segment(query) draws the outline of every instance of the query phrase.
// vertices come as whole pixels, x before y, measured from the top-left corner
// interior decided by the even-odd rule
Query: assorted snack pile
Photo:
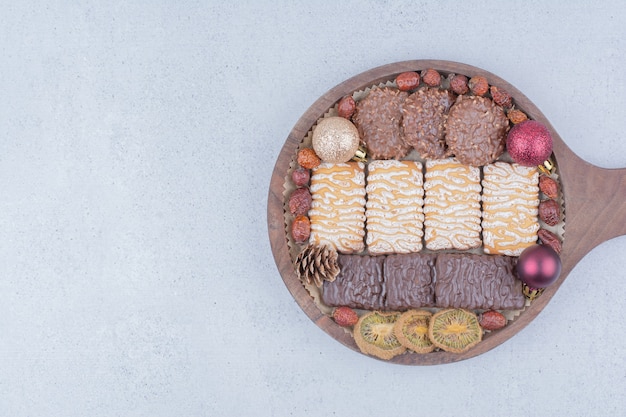
[[[516,108],[510,94],[479,76],[443,74],[434,69],[397,74],[394,80],[342,98],[316,125],[300,147],[286,183],[286,211],[287,239],[297,253],[293,260],[296,272],[322,311],[332,316],[337,324],[351,331],[361,352],[386,360],[407,351],[423,354],[438,350],[461,353],[481,342],[484,333],[500,329],[517,313],[559,277],[563,225],[562,204],[552,151],[552,140],[547,129]]]

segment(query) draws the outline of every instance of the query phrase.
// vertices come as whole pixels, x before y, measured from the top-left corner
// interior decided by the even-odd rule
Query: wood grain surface
[[[514,320],[501,330],[486,334],[482,342],[465,353],[457,354],[440,351],[427,354],[410,353],[397,356],[388,362],[409,365],[433,365],[455,362],[483,354],[511,338],[526,326],[542,311],[575,266],[590,250],[609,239],[626,234],[626,169],[603,169],[586,162],[572,152],[537,107],[516,88],[501,78],[482,69],[456,62],[435,60],[413,60],[389,64],[369,70],[345,81],[330,90],[318,99],[301,117],[291,131],[277,159],[271,180],[268,199],[268,230],[273,255],[280,274],[286,286],[308,317],[332,337],[349,348],[360,352],[352,337],[327,316],[321,313],[311,297],[297,278],[288,250],[283,211],[285,178],[290,164],[301,142],[316,121],[343,96],[370,86],[393,79],[401,72],[435,68],[443,74],[456,73],[470,76],[481,75],[486,77],[490,84],[506,89],[513,97],[516,107],[547,126],[553,137],[554,151],[562,187],[565,211],[565,233],[561,256],[562,272],[556,283],[551,286]]]

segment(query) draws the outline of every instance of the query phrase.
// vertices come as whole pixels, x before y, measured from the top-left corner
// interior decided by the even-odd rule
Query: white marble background
[[[570,147],[587,161],[609,168],[626,167],[625,98],[626,7],[622,1],[415,2],[253,1],[1,2],[0,19],[0,416],[298,416],[311,415],[616,416],[626,411],[626,274],[626,237],[617,238],[596,248],[578,265],[541,315],[511,340],[484,355],[455,364],[430,367],[405,367],[376,361],[343,347],[312,323],[290,296],[273,262],[266,226],[266,204],[271,172],[282,144],[299,117],[320,95],[343,80],[375,66],[410,59],[447,59],[481,67],[511,82],[538,105]]]

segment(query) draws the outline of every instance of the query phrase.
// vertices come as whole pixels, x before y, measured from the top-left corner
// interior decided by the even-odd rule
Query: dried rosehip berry
[[[549,177],[543,175],[539,177],[539,188],[543,194],[547,197],[551,199],[556,199],[558,196],[558,185],[555,180]]]
[[[526,114],[520,110],[516,109],[511,109],[507,114],[508,119],[514,124],[517,124],[522,122],[526,120],[528,120],[528,118]]]
[[[332,316],[337,324],[343,327],[349,327],[354,326],[358,322],[359,318],[357,314],[354,310],[349,307],[342,306],[335,309]]]
[[[464,75],[460,74],[456,74],[451,77],[450,82],[450,89],[456,94],[460,95],[465,94],[469,92],[468,82],[468,78]]]
[[[354,113],[356,108],[356,104],[352,96],[345,96],[339,101],[337,110],[339,116],[348,119],[350,119]]]
[[[440,85],[441,83],[441,76],[435,69],[429,68],[431,69],[424,70],[421,75],[423,82],[427,85],[432,87],[436,87]]]
[[[488,82],[486,78],[482,76],[474,76],[468,81],[468,85],[470,90],[474,95],[481,96],[485,95],[488,92],[489,88]]]
[[[311,169],[317,167],[321,163],[320,159],[312,148],[303,148],[298,152],[297,159],[298,164],[302,167],[307,169]]]
[[[562,249],[562,244],[558,236],[548,230],[544,229],[540,229],[538,232],[538,236],[542,243],[551,247],[558,254],[560,254]]]
[[[291,214],[297,216],[307,214],[311,206],[312,200],[312,196],[307,188],[298,188],[292,192],[289,198],[289,209]]]
[[[296,186],[300,187],[308,185],[310,178],[310,172],[308,169],[302,168],[296,168],[292,173],[292,180]]]
[[[408,91],[414,89],[418,87],[420,82],[420,75],[416,72],[405,72],[400,74],[396,78],[396,83],[399,90],[404,91]]]
[[[512,98],[509,93],[505,90],[501,88],[494,86],[490,86],[490,93],[495,104],[506,108],[512,106]]]
[[[559,223],[560,219],[560,207],[556,201],[550,199],[541,201],[538,208],[539,214],[540,219],[550,226],[554,226]]]
[[[300,215],[295,218],[292,224],[292,228],[291,232],[292,236],[296,243],[303,243],[309,240],[310,232],[310,221],[308,217],[304,215]]]
[[[500,329],[506,326],[507,320],[500,312],[493,310],[489,310],[482,313],[479,317],[479,324],[483,329],[492,331]]]

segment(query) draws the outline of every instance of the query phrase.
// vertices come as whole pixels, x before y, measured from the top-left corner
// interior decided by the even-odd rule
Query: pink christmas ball
[[[544,125],[534,120],[527,120],[516,125],[509,131],[506,142],[507,149],[513,160],[521,165],[528,166],[536,166],[541,164],[550,157],[553,149],[553,141],[550,133]]]
[[[559,255],[550,247],[546,245],[534,245],[525,249],[520,255],[516,266],[518,278],[530,287],[537,289],[547,287],[555,282],[558,278],[560,274],[562,265]]]

